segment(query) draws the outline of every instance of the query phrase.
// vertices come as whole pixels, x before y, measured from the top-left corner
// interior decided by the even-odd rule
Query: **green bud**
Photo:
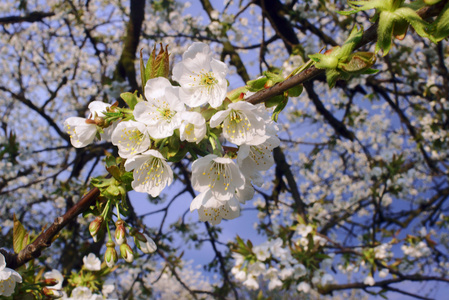
[[[146,236],[145,238],[144,234],[140,233],[140,232],[133,228],[130,231],[130,236],[132,236],[139,241],[146,243],[147,241]]]
[[[117,220],[116,224],[115,239],[118,245],[122,245],[122,244],[126,243],[126,231],[123,220]]]
[[[97,235],[101,227],[104,220],[102,216],[98,216],[90,223],[89,227],[89,231],[91,235],[93,238],[94,242],[97,242]]]
[[[145,80],[147,81],[150,79],[158,77],[163,77],[168,78],[169,72],[169,60],[168,45],[164,48],[161,42],[161,48],[158,54],[156,56],[156,46],[154,46],[153,50],[147,63],[145,67]]]
[[[120,249],[121,255],[124,260],[129,263],[132,263],[134,259],[133,251],[132,250],[128,244],[124,243],[120,245]]]
[[[115,248],[115,244],[111,241],[109,241],[106,245],[107,247],[104,258],[106,263],[109,268],[111,268],[115,265],[118,260],[118,256],[116,251]]]

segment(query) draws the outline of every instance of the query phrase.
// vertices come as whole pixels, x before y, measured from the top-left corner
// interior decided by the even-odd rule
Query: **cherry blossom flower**
[[[174,66],[173,71],[173,79],[177,81],[181,86],[179,95],[181,100],[190,107],[197,107],[202,105],[208,103],[215,108],[219,107],[222,103],[226,96],[227,88],[227,82],[225,78],[228,71],[226,64],[213,58],[208,45],[203,43],[196,42],[191,45],[183,55],[183,60]]]
[[[274,165],[274,161],[272,153],[272,150],[280,145],[280,140],[275,136],[269,136],[267,140],[262,143],[258,145],[250,145],[242,144],[239,148],[237,159],[240,168],[245,176],[251,178],[254,184],[259,186],[263,184],[263,180],[260,180],[261,176],[258,171],[266,171]]]
[[[229,199],[221,201],[215,198],[211,190],[206,190],[195,197],[190,206],[190,211],[198,210],[199,220],[204,222],[207,221],[211,223],[212,225],[216,225],[220,223],[222,219],[234,219],[240,215],[240,205],[238,200],[236,197],[232,197]]]
[[[297,286],[297,290],[300,292],[309,293],[311,289],[311,287],[309,283],[302,281],[304,282],[302,282]]]
[[[125,158],[129,158],[137,154],[147,151],[151,144],[151,140],[146,132],[146,127],[144,123],[136,122],[131,120],[129,121],[124,121],[119,123],[116,128],[112,134],[112,143],[118,147],[120,157]]]
[[[260,144],[267,139],[265,127],[265,121],[258,114],[257,107],[245,101],[240,101],[238,102],[229,104],[228,109],[216,113],[210,120],[210,126],[213,128],[222,124],[223,132],[224,137],[229,141],[237,145],[247,144],[254,145]]]
[[[125,166],[126,171],[134,170],[133,173],[134,179],[132,183],[133,189],[138,192],[145,192],[149,194],[153,197],[157,197],[165,187],[171,184],[173,180],[173,172],[162,155],[157,150],[149,150],[139,155],[137,155],[127,160]]]
[[[97,127],[95,121],[94,122],[95,117],[102,117],[104,116],[103,112],[111,105],[98,101],[94,101],[89,104],[90,115],[88,119],[79,117],[71,117],[65,120],[64,125],[64,129],[70,136],[71,141],[72,145],[76,148],[80,148],[84,147],[93,142],[97,132]]]
[[[101,262],[99,258],[98,259],[94,253],[89,253],[88,255],[83,257],[84,267],[88,270],[93,271],[97,271],[101,270]]]
[[[92,294],[92,291],[87,287],[83,286],[79,286],[72,290],[71,297],[67,299],[72,300],[94,300],[98,299],[98,296],[100,295]],[[102,298],[101,296],[100,300]]]
[[[173,135],[174,130],[180,127],[181,123],[180,112],[185,111],[185,105],[179,99],[178,95],[179,91],[179,87],[173,87],[167,78],[157,77],[147,81],[145,88],[145,96],[148,101],[138,102],[134,109],[134,116],[136,120],[145,124],[148,126],[148,133],[155,139],[165,138]]]
[[[212,197],[221,201],[228,200],[234,197],[236,189],[240,189],[244,187],[245,179],[238,167],[233,161],[232,159],[228,158],[219,157],[216,155],[211,154],[198,159],[192,163],[192,184],[194,189],[200,192],[204,192],[210,190]]]
[[[14,270],[6,267],[6,262],[4,256],[0,252],[0,296],[4,296],[8,297],[12,295],[13,294],[15,289],[16,283],[21,283],[22,279],[21,275]]]
[[[373,277],[370,275],[366,277],[363,283],[370,286],[374,286],[375,285],[375,281]]]
[[[194,142],[198,144],[206,135],[207,128],[206,127],[206,123],[204,117],[200,113],[196,112],[188,112],[186,111],[181,113],[181,117],[182,121],[180,128],[180,140],[182,141],[186,140],[189,142]]]

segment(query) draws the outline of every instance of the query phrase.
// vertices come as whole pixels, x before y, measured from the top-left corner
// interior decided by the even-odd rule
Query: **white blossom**
[[[137,103],[133,113],[136,121],[144,123],[148,126],[148,132],[152,138],[157,139],[165,138],[173,135],[174,130],[180,127],[181,123],[181,118],[179,112],[185,111],[185,106],[179,99],[178,95],[179,91],[179,87],[173,87],[169,81],[163,77],[157,77],[147,81],[145,88],[145,96],[147,100]]]
[[[71,117],[65,120],[64,126],[65,131],[69,134],[71,141],[72,145],[76,148],[80,148],[84,147],[93,142],[97,132],[97,127],[94,120],[96,116],[100,117],[104,116],[103,112],[111,105],[98,101],[94,101],[89,104],[90,115],[88,119],[79,117]]]
[[[186,140],[189,142],[194,142],[198,144],[206,135],[207,128],[206,126],[206,122],[204,118],[200,113],[196,112],[188,112],[186,111],[181,113],[181,117],[182,121],[180,128],[180,140],[182,141]]]
[[[216,225],[220,223],[222,219],[234,219],[240,215],[240,204],[237,198],[233,196],[229,199],[223,200],[217,200],[211,190],[206,190],[194,198],[190,206],[190,211],[198,210],[199,218],[200,221],[209,221],[212,225]]]
[[[6,267],[6,262],[4,256],[0,252],[0,296],[7,296],[5,297],[11,296],[14,292],[16,285],[16,283],[21,283],[22,279],[21,275],[14,270]]]
[[[101,270],[101,262],[99,258],[98,259],[94,253],[89,253],[88,255],[83,257],[84,267],[88,270],[93,271],[97,271]]]
[[[216,155],[211,154],[198,159],[192,163],[192,185],[194,189],[200,192],[210,191],[211,195],[216,199],[221,201],[228,200],[235,197],[235,193],[236,189],[244,188],[245,179],[236,164],[229,158],[219,157]]]
[[[134,179],[132,183],[133,189],[138,192],[145,192],[156,198],[165,187],[171,184],[173,180],[173,173],[162,154],[155,150],[149,150],[139,155],[137,155],[129,159],[125,163],[125,170],[128,171],[134,170],[133,175]]]
[[[303,281],[299,285],[298,283],[297,290],[300,292],[309,293],[311,289],[311,287],[309,283]]]
[[[215,108],[221,105],[226,96],[227,86],[227,82],[225,78],[228,71],[226,64],[213,58],[208,45],[200,42],[194,42],[183,55],[183,60],[174,66],[173,71],[173,79],[179,82],[181,86],[179,96],[182,101],[191,107],[196,107],[208,103]]]
[[[229,104],[228,109],[222,111],[218,111],[210,120],[210,126],[213,128],[222,124],[223,132],[223,136],[229,141],[237,145],[247,144],[256,145],[265,141],[269,137],[266,135],[265,122],[258,114],[257,107],[245,101],[240,101],[238,102]]]
[[[120,157],[125,158],[129,158],[135,155],[143,152],[147,150],[151,146],[151,141],[147,133],[146,127],[144,123],[136,122],[131,120],[129,121],[123,121],[119,123],[112,134],[112,143],[118,147]]]
[[[370,275],[366,277],[363,283],[367,285],[372,286],[376,283],[375,282],[374,278]]]

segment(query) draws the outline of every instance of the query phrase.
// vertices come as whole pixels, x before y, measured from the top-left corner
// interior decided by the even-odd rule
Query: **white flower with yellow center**
[[[274,164],[274,160],[272,154],[272,150],[280,145],[280,140],[275,136],[270,136],[265,142],[258,145],[241,145],[239,148],[237,159],[239,165],[243,172],[255,170],[256,171],[266,171]]]
[[[145,124],[137,122],[131,120],[129,121],[123,121],[118,124],[116,128],[112,134],[112,143],[118,147],[120,157],[125,158],[129,158],[135,155],[143,152],[147,150],[151,146],[151,141],[147,133],[146,134],[147,129]]]
[[[216,225],[220,223],[222,219],[234,219],[240,215],[240,206],[239,202],[236,197],[232,197],[226,201],[222,201],[215,199],[211,190],[206,190],[195,197],[190,206],[190,211],[198,210],[199,220],[204,222],[207,221],[211,223],[212,225]]]
[[[133,189],[138,192],[145,192],[149,194],[153,197],[157,197],[165,187],[171,184],[173,180],[173,173],[171,169],[168,165],[164,157],[156,150],[149,150],[139,155],[134,156],[125,162],[125,167],[126,171],[134,170],[133,175],[134,179],[132,183]]]
[[[229,141],[237,145],[248,144],[258,144],[266,140],[265,122],[258,114],[257,108],[253,105],[244,101],[240,101],[235,103],[231,103],[226,110],[220,111],[213,115],[210,121],[210,126],[213,128],[222,124],[223,132],[224,137]]]
[[[106,110],[110,105],[99,101],[93,101],[88,106],[90,113],[89,118],[71,117],[65,120],[64,125],[64,130],[69,134],[71,141],[72,145],[76,148],[81,148],[86,146],[93,142],[97,132],[97,127],[95,121],[94,122],[95,117],[103,117]]]
[[[228,200],[235,197],[235,193],[237,189],[242,189],[245,184],[245,179],[237,166],[232,159],[228,158],[219,157],[216,155],[211,154],[196,160],[192,163],[192,185],[194,189],[200,192],[204,192],[210,190],[213,197],[214,198],[220,201]]]
[[[253,184],[260,186],[263,184],[263,179],[259,172],[268,170],[272,166],[274,165],[274,161],[272,153],[272,150],[280,145],[280,140],[275,136],[268,136],[265,142],[258,145],[241,145],[238,152],[237,159],[238,164],[243,173],[246,178],[251,178]]]
[[[4,256],[0,252],[0,296],[4,296],[7,297],[11,296],[14,292],[16,284],[17,283],[21,283],[22,279],[21,275],[14,270],[6,267],[6,262]]]
[[[180,98],[183,102],[191,107],[197,107],[207,103],[211,106],[215,108],[221,105],[226,96],[227,88],[227,82],[225,78],[228,71],[226,64],[218,60],[212,58],[212,54],[207,44],[197,42],[192,44],[184,54],[182,61],[174,66],[173,71],[173,79],[177,81],[181,85]]]
[[[206,127],[206,122],[204,118],[200,113],[196,112],[188,112],[186,111],[181,113],[182,122],[180,128],[180,140],[182,141],[186,140],[189,142],[194,142],[198,144],[206,135],[207,128]]]
[[[181,123],[179,112],[185,111],[185,104],[179,100],[179,87],[173,87],[167,78],[157,77],[147,81],[145,88],[145,96],[148,101],[138,102],[134,109],[134,116],[136,121],[144,123],[148,126],[148,133],[155,139],[161,139],[173,135],[174,130],[180,127]]]

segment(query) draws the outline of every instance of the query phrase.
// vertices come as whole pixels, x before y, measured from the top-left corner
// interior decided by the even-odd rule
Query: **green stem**
[[[116,203],[117,215],[117,219],[120,220],[121,220],[119,206],[117,201]]]
[[[213,132],[209,132],[210,136],[209,140],[211,143],[213,149],[213,153],[219,156],[222,156],[222,147],[220,142],[218,138]]]
[[[108,242],[113,242],[112,237],[109,226],[106,222],[106,226],[108,234]]]

